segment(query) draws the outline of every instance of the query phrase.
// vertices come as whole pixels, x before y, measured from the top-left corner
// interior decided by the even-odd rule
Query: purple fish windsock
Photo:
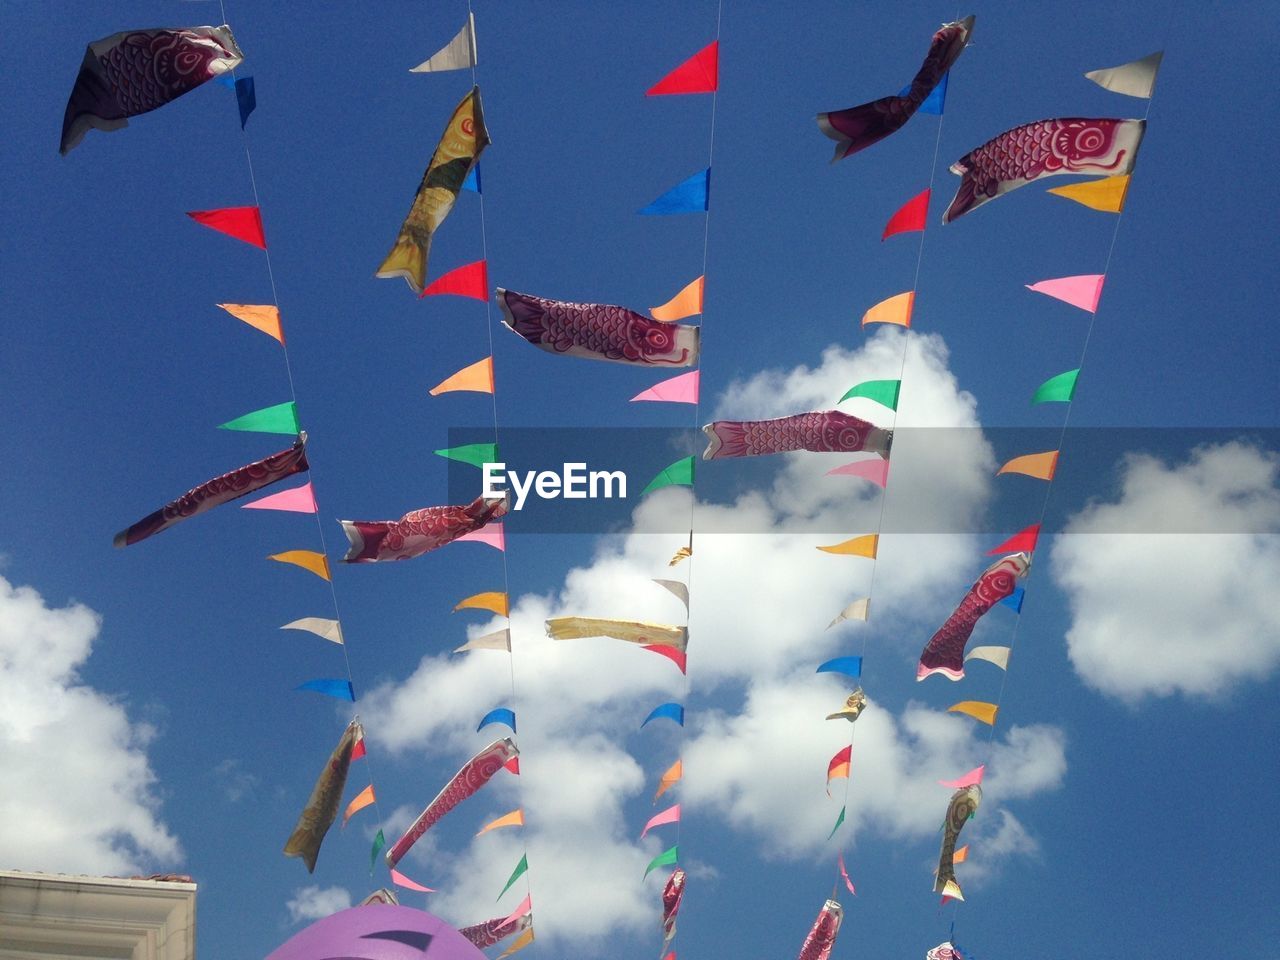
[[[316,782],[312,792],[283,851],[285,856],[303,858],[309,872],[313,872],[322,841],[337,815],[356,743],[364,736],[359,721],[351,720]]]
[[[806,938],[797,960],[828,960],[841,925],[843,911],[841,906],[837,901],[827,900],[820,912]]]
[[[1145,128],[1145,121],[1101,118],[1059,118],[1028,123],[1005,132],[967,154],[951,166],[951,172],[963,177],[955,195],[943,217],[943,223],[948,223],[995,198],[1042,177],[1067,174],[1114,176],[1129,173],[1133,168]]]
[[[65,111],[59,152],[65,154],[79,144],[89,129],[117,130],[127,126],[127,118],[155,110],[213,78],[238,66],[244,58],[228,26],[205,26],[182,29],[155,29],[121,32],[89,44]]]
[[[512,934],[526,929],[532,922],[532,915],[526,914],[517,918],[497,918],[459,929],[460,933],[475,946],[482,949],[496,944]]]
[[[695,326],[658,322],[621,306],[557,301],[497,288],[496,297],[507,326],[534,346],[551,353],[640,365],[686,367],[696,365],[699,351],[699,330]]]
[[[305,434],[290,448],[212,479],[196,487],[135,523],[114,537],[114,546],[122,547],[136,543],[191,517],[264,488],[289,476],[309,469],[305,448]]]
[[[969,42],[975,18],[971,16],[963,20],[945,24],[934,34],[929,51],[906,94],[885,97],[844,110],[819,114],[816,119],[821,131],[828,137],[837,141],[833,163],[876,143],[900,129],[910,119],[938,85]]]
[[[944,824],[944,837],[941,848],[937,873],[935,880],[934,892],[963,901],[962,891],[955,878],[954,863],[955,848],[960,832],[967,821],[973,817],[982,799],[982,788],[975,784],[957,790],[950,799]]]
[[[954,946],[949,940],[929,950],[925,956],[925,960],[967,960],[959,949]]]
[[[669,945],[675,936],[676,928],[676,918],[684,891],[686,872],[681,868],[677,867],[668,879],[662,894],[663,914],[663,927],[664,937],[660,956],[665,956]]]
[[[478,498],[468,505],[429,507],[409,512],[397,521],[339,521],[351,544],[343,562],[363,563],[414,558],[439,548],[500,518],[507,513],[507,498]]]
[[[964,657],[965,647],[979,619],[998,602],[1012,594],[1029,569],[1031,559],[1029,554],[1017,553],[1002,558],[988,567],[971,587],[953,613],[936,632],[924,648],[918,664],[917,679],[921,680],[934,673],[941,673],[950,680],[959,681],[964,675]]]
[[[764,455],[804,450],[814,452],[874,452],[887,459],[892,441],[892,431],[879,428],[859,418],[837,411],[806,413],[765,421],[716,421],[702,427],[710,441],[703,455],[703,460]]]
[[[467,762],[431,802],[397,842],[387,852],[386,859],[389,866],[394,867],[424,833],[461,802],[475,794],[508,762],[519,755],[519,751],[508,737],[490,744]]]

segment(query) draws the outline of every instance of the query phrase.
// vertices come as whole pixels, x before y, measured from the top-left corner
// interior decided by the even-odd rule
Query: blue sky
[[[998,609],[979,628],[983,643],[1015,645],[994,737],[940,711],[958,699],[995,699],[1001,677],[978,664],[963,684],[913,681],[914,658],[978,573],[999,534],[885,538],[879,565],[816,554],[813,545],[875,528],[874,492],[824,479],[825,459],[704,467],[716,499],[697,508],[699,530],[756,520],[776,535],[707,537],[694,577],[681,847],[690,876],[676,952],[791,955],[832,887],[836,845],[822,842],[840,804],[823,793],[825,762],[848,734],[821,720],[845,693],[811,678],[812,665],[838,653],[864,652],[871,708],[858,723],[845,853],[856,884],[835,956],[921,954],[948,934],[986,960],[1026,952],[1114,957],[1180,951],[1252,958],[1280,935],[1270,891],[1276,782],[1274,684],[1280,649],[1274,375],[1276,280],[1273,53],[1280,29],[1261,3],[1210,12],[1184,4],[1003,4],[963,11],[921,4],[724,5],[708,251],[701,418],[773,416],[830,405],[853,381],[895,375],[902,339],[855,324],[866,307],[912,284],[916,238],[878,239],[887,216],[929,183],[939,120],[921,115],[889,140],[835,166],[811,116],[894,92],[911,78],[939,22],[976,12],[975,39],[952,73],[903,391],[903,422],[957,427],[1059,427],[1062,409],[1026,405],[1037,383],[1078,363],[1088,316],[1022,289],[1037,279],[1102,270],[1115,220],[1027,187],[939,229],[954,159],[1012,125],[1058,115],[1141,117],[1146,103],[1101,91],[1079,75],[1165,48],[1166,56],[1071,418],[1072,427],[1174,428],[1133,446],[1160,460],[1095,459],[1077,471],[1068,444],[1052,501],[1078,535],[1042,541],[1021,621]],[[643,580],[662,576],[679,536],[557,534],[509,522],[516,696],[506,660],[450,658],[446,652],[494,623],[449,609],[463,596],[503,584],[498,554],[465,544],[404,564],[336,569],[335,584],[380,803],[328,837],[315,875],[278,853],[349,713],[292,687],[345,669],[336,647],[275,629],[298,616],[334,616],[324,583],[262,557],[320,543],[310,518],[223,508],[121,552],[111,535],[195,483],[285,446],[279,438],[214,430],[217,423],[290,397],[279,349],[212,305],[270,300],[261,252],[195,227],[183,211],[253,202],[232,94],[212,84],[58,157],[60,118],[86,42],[126,28],[217,22],[214,3],[70,4],[9,12],[10,72],[21,84],[6,100],[4,436],[12,467],[3,472],[0,754],[0,863],[9,868],[91,873],[188,872],[200,883],[199,951],[210,956],[263,956],[299,927],[289,908],[359,899],[388,877],[368,874],[369,841],[380,819],[391,839],[487,737],[473,727],[490,707],[509,702],[520,716],[523,777],[496,784],[431,831],[405,872],[439,890],[426,907],[462,925],[506,913],[526,890],[492,901],[527,840],[539,951],[641,958],[659,950],[658,878],[639,874],[674,835],[636,842],[656,779],[682,748],[674,729],[636,728],[653,704],[687,695],[675,672],[601,639],[554,647],[540,638],[540,619],[559,613],[678,620],[679,605]],[[449,499],[448,430],[488,426],[487,397],[426,395],[435,382],[489,352],[484,307],[448,297],[417,302],[401,282],[373,280],[467,75],[407,73],[457,32],[465,4],[292,8],[232,1],[227,11],[259,96],[248,132],[323,526],[333,560],[341,550],[336,517],[384,518]],[[636,209],[707,163],[709,97],[643,98],[643,89],[715,36],[715,4],[481,3],[475,7],[489,147],[482,162],[491,282],[542,296],[646,306],[665,300],[702,270],[702,217],[635,217]],[[626,401],[659,378],[643,370],[549,356],[495,329],[500,425],[580,428],[589,459],[601,428],[690,426],[688,408]],[[890,507],[1010,533],[1034,520],[990,478],[1006,451],[993,434],[895,460]],[[960,907],[939,909],[930,879],[947,792],[932,781],[993,761]],[[465,194],[434,240],[432,275],[481,256],[480,207]],[[665,491],[638,506],[638,527],[690,510],[682,491]],[[831,615],[870,586],[877,617],[825,633]],[[471,839],[482,823],[523,803],[530,828]],[[1152,534],[1170,516],[1194,529],[1271,530],[1271,536]],[[357,763],[346,796],[368,782]],[[655,445],[652,473],[674,457]]]

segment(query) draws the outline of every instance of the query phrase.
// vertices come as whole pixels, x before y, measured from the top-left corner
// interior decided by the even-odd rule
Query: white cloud
[[[78,603],[55,610],[31,587],[15,587],[0,577],[0,733],[0,757],[4,758],[4,772],[0,780],[0,845],[7,867],[42,871],[114,875],[133,874],[176,863],[182,857],[178,842],[158,817],[159,802],[152,791],[155,779],[145,752],[154,733],[148,725],[131,723],[123,706],[107,695],[79,682],[78,670],[89,656],[100,625],[98,615]]]
[[[1186,462],[1171,467],[1152,457],[1132,455],[1124,463],[1120,494],[1114,502],[1093,504],[1077,514],[1054,544],[1051,556],[1053,578],[1067,593],[1073,618],[1066,637],[1070,659],[1084,683],[1132,703],[1147,695],[1220,696],[1243,680],[1268,677],[1280,662],[1280,534],[1246,531],[1280,530],[1279,460],[1242,443],[1230,443],[1196,450]],[[1158,533],[1171,527],[1186,532]]]
[[[317,885],[312,885],[296,889],[293,896],[286,904],[292,924],[316,921],[352,906],[352,897],[346,889],[335,886],[323,888]]]

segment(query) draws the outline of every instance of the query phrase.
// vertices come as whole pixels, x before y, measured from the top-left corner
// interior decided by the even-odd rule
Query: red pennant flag
[[[931,193],[930,189],[926,189],[903,205],[889,220],[882,235],[882,241],[892,235],[908,232],[924,231],[926,227],[927,212]]]
[[[265,250],[266,244],[259,208],[255,206],[249,206],[187,212],[187,216],[199,223],[219,232],[223,233]]]
[[[361,735],[354,745],[351,755],[351,760],[353,761],[366,756],[366,747],[363,735]]]
[[[488,299],[487,261],[481,260],[457,268],[438,277],[423,290],[421,297],[446,294],[456,295],[484,301]]]
[[[1036,523],[1024,529],[996,547],[988,551],[988,555],[1018,552],[1030,553],[1034,551],[1042,525]]]
[[[519,762],[519,757],[517,756],[512,758],[504,764],[504,768],[508,770],[515,775],[520,775]]]
[[[670,72],[645,92],[647,96],[712,93],[718,89],[718,41],[713,41]]]

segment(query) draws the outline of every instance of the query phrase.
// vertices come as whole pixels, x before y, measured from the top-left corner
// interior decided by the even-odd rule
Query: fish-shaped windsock
[[[283,851],[285,856],[303,858],[309,872],[313,872],[322,841],[337,816],[355,744],[364,736],[358,720],[351,720],[316,782],[312,792]]]
[[[954,198],[943,216],[943,223],[948,223],[999,196],[1046,176],[1073,174],[1114,176],[1129,173],[1133,168],[1145,129],[1145,121],[1102,118],[1060,118],[1033,122],[1008,130],[967,154],[951,166],[950,171],[963,177]]]
[[[703,454],[704,460],[765,455],[803,450],[813,452],[873,452],[887,458],[892,444],[892,431],[879,428],[855,416],[832,410],[799,414],[781,418],[759,421],[715,421],[702,427],[710,442]]]
[[[988,567],[971,587],[957,608],[932,637],[922,652],[917,668],[917,679],[921,680],[934,673],[941,673],[950,680],[959,681],[964,675],[964,657],[965,647],[978,620],[999,601],[1012,594],[1029,569],[1031,560],[1028,553],[1015,553],[1002,558]]]
[[[545,621],[547,637],[558,640],[577,639],[592,637],[607,637],[641,645],[653,644],[670,646],[683,652],[687,647],[688,627],[644,622],[568,616],[549,619]]]
[[[549,353],[640,365],[686,367],[696,364],[699,351],[699,329],[694,326],[656,321],[623,307],[615,305],[558,301],[498,288],[496,296],[504,324],[531,344]]]
[[[843,913],[841,905],[836,901],[827,899],[806,938],[797,960],[828,960],[840,928]]]
[[[900,129],[915,113],[938,85],[969,42],[975,18],[971,16],[963,20],[945,24],[934,34],[928,53],[906,94],[886,97],[844,110],[819,114],[816,119],[822,133],[837,142],[833,163],[876,143]]]
[[[662,894],[663,914],[662,924],[664,937],[659,956],[665,956],[668,948],[675,936],[676,930],[676,919],[684,891],[686,873],[683,868],[676,867],[668,879]]]
[[[479,89],[476,85],[462,100],[455,109],[430,160],[408,214],[403,222],[392,249],[375,274],[379,278],[403,277],[415,293],[421,294],[426,284],[427,267],[432,236],[452,209],[463,183],[477,162],[482,151],[491,142],[484,121]]]
[[[90,128],[111,131],[127,127],[127,118],[155,110],[215,77],[232,70],[244,60],[228,25],[169,29],[147,29],[117,33],[89,44],[65,111],[60,147],[63,156],[80,143]]]
[[[439,548],[504,516],[507,511],[507,499],[478,497],[468,505],[430,507],[412,511],[395,521],[340,521],[350,545],[343,562],[362,563],[413,558]]]
[[[975,813],[981,801],[982,791],[980,785],[975,784],[956,790],[949,801],[944,826],[944,837],[940,852],[939,863],[933,891],[958,900],[963,900],[962,891],[955,878],[954,863],[955,848],[960,832],[966,823]]]

